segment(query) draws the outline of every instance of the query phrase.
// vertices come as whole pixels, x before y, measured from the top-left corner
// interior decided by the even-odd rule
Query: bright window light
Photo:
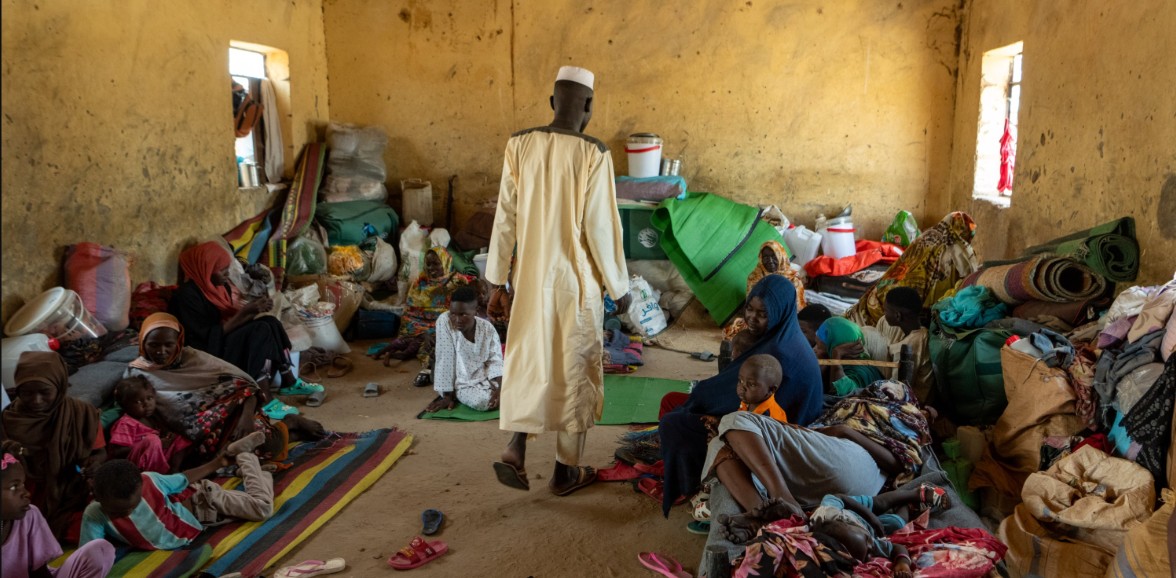
[[[232,76],[244,76],[254,78],[265,78],[265,57],[262,53],[229,47],[229,71]]]

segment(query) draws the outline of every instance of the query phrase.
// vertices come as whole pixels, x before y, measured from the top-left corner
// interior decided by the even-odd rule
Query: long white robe
[[[500,429],[514,432],[539,433],[546,431],[586,432],[600,416],[603,408],[603,309],[602,286],[613,296],[627,295],[629,286],[622,245],[622,231],[616,202],[613,163],[607,147],[597,139],[575,132],[543,126],[515,133],[507,143],[498,203],[485,276],[493,284],[504,285],[510,274],[512,252],[517,249],[512,281],[515,292],[508,331],[501,399]]]

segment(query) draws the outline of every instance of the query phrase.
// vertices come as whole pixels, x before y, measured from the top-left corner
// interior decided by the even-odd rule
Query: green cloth
[[[1027,258],[1040,254],[1054,254],[1070,257],[1081,262],[1100,275],[1113,282],[1134,281],[1138,275],[1140,250],[1135,233],[1135,225],[1133,217],[1126,217],[1112,221],[1031,247],[1024,251],[1024,258],[1008,261],[986,262],[986,266],[1023,261]]]
[[[662,232],[660,243],[668,258],[676,267],[696,297],[708,311],[716,324],[723,324],[739,309],[745,300],[747,279],[758,263],[760,249],[766,241],[784,242],[774,227],[759,219],[759,209],[740,204],[714,194],[691,192],[685,200],[669,199],[662,203],[651,218],[651,225]]]
[[[657,423],[661,399],[668,392],[688,392],[690,382],[675,380],[615,375],[605,375],[604,382],[605,399],[603,414],[597,425],[615,425],[637,423]],[[459,403],[455,409],[428,413],[423,412],[416,417],[420,419],[467,421],[486,421],[499,419],[499,410],[480,412]]]
[[[827,320],[818,328],[817,336],[825,345],[827,352],[831,352],[834,348],[844,344],[856,342],[864,344],[862,331],[858,325],[847,319],[839,317],[832,317]],[[845,376],[837,380],[832,384],[837,396],[844,396],[859,388],[867,387],[876,381],[884,378],[881,373],[876,367],[866,366],[841,366]],[[858,359],[869,359],[868,353],[863,352]]]

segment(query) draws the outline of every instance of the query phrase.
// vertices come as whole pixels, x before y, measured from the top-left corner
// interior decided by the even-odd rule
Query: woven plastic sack
[[[1162,494],[1164,503],[1146,522],[1129,530],[1125,539],[1108,568],[1106,578],[1170,578],[1172,574],[1168,545],[1168,526],[1176,504],[1176,493],[1169,489],[1164,489]]]
[[[361,200],[386,201],[387,191],[385,184],[387,173],[383,155],[388,139],[384,131],[376,126],[359,127],[355,125],[331,122],[327,127],[327,140],[329,151],[325,178],[320,192],[323,202],[357,201]]]
[[[109,331],[120,331],[128,327],[132,291],[128,259],[125,254],[112,248],[89,242],[67,246],[64,263],[65,287],[74,291],[80,296],[84,307]]]

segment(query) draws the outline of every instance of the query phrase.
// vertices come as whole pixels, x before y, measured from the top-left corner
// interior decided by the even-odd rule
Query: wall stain
[[[1164,238],[1169,239],[1176,239],[1176,174],[1168,174],[1160,189],[1159,200],[1156,216],[1159,231]]]

